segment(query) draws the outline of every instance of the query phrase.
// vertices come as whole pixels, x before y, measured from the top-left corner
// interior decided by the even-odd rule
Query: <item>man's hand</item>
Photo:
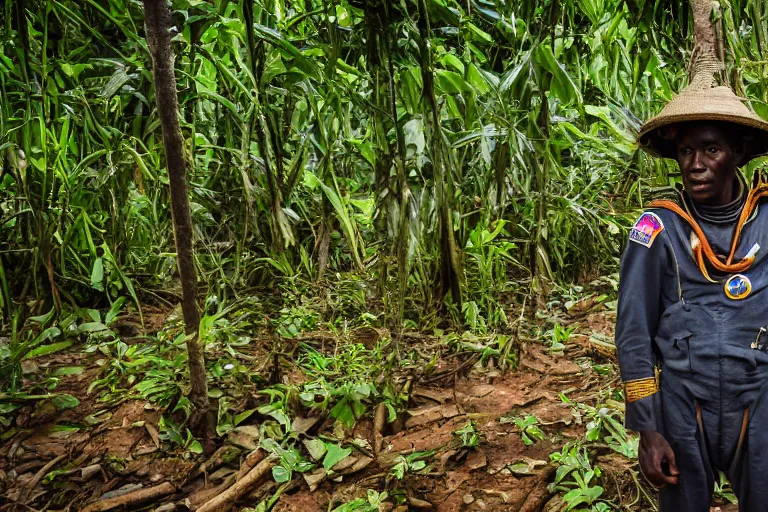
[[[659,488],[668,485],[674,485],[678,483],[678,478],[679,472],[676,466],[676,461],[674,453],[671,447],[660,433],[650,430],[646,430],[640,432],[639,454],[638,452],[640,466],[643,473],[650,483]],[[664,473],[664,465],[668,465],[668,474]]]

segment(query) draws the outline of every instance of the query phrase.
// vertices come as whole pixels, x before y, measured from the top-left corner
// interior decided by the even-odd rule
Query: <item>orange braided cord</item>
[[[726,263],[719,260],[714,253],[702,229],[694,219],[674,201],[668,200],[655,200],[650,203],[649,207],[665,208],[677,214],[689,224],[699,239],[700,244],[698,248],[694,247],[693,250],[696,261],[703,274],[709,279],[704,262],[704,257],[717,270],[726,273],[740,273],[748,269],[754,261],[755,257],[751,256],[736,263],[731,263],[745,222],[750,216],[760,197],[768,195],[768,187],[764,189],[760,186],[750,192],[737,224],[730,254]]]
[[[768,196],[768,184],[764,183],[760,183],[760,184],[751,189],[748,195],[746,202],[739,218],[734,236],[730,253],[726,263],[731,264],[743,228],[761,198]]]

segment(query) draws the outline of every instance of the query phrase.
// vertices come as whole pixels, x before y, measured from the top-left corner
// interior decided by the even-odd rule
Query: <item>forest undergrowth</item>
[[[637,471],[637,436],[623,429],[623,404],[612,341],[616,279],[608,275],[582,288],[560,289],[533,318],[518,307],[507,308],[511,326],[504,333],[467,329],[407,330],[395,337],[372,315],[338,316],[327,296],[313,296],[309,289],[264,300],[264,295],[235,299],[207,299],[200,334],[206,348],[209,391],[216,417],[215,445],[208,452],[186,427],[190,404],[186,398],[184,337],[179,309],[146,306],[142,321],[130,303],[122,301],[109,309],[80,309],[61,316],[48,315],[32,319],[28,350],[18,363],[11,385],[1,397],[0,474],[6,510],[215,510],[226,510],[211,504],[257,466],[267,464],[262,474],[237,500],[237,510],[261,511],[496,510],[534,511],[539,510],[654,510],[654,492]],[[726,483],[716,494],[724,504],[734,499]]]

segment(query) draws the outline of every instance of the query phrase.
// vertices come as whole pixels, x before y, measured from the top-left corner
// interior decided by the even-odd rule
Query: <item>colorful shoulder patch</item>
[[[629,235],[630,240],[646,247],[650,248],[655,238],[664,228],[662,220],[655,214],[651,212],[646,212],[641,215],[632,228]]]

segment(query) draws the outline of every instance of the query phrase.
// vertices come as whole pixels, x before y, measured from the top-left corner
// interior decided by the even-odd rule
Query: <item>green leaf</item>
[[[61,66],[62,71],[68,76],[77,80],[82,71],[92,68],[90,64],[77,64],[63,63]]]
[[[326,471],[330,471],[337,463],[349,456],[352,452],[352,448],[342,448],[336,444],[332,443],[326,443],[325,446],[327,451],[323,462],[323,466]]]
[[[59,368],[54,372],[54,376],[63,376],[76,375],[80,375],[84,372],[84,368],[80,366],[71,366]]]
[[[326,443],[319,439],[312,439],[310,440],[305,440],[304,444],[313,460],[318,461],[325,455],[326,451]]]
[[[45,341],[58,337],[61,333],[60,329],[56,327],[49,327],[41,333],[31,342],[29,346],[32,347],[36,346]]]
[[[291,422],[290,419],[280,405],[267,405],[259,408],[258,411],[261,414],[268,415],[277,420],[279,424],[287,428],[289,427]]]
[[[457,94],[470,91],[468,84],[464,80],[461,75],[451,71],[438,69],[434,71],[435,77],[435,86],[437,91],[444,94]]]
[[[47,429],[47,433],[50,437],[58,439],[62,439],[81,430],[81,427],[73,425],[65,425],[61,424],[59,425],[55,425]]]
[[[104,279],[104,272],[103,259],[100,257],[96,259],[93,267],[91,275],[91,286],[95,289],[99,291],[104,291],[103,279]]]
[[[426,467],[426,462],[422,460],[418,460],[420,461],[415,461],[411,466],[411,470],[417,472],[415,471],[420,471]]]
[[[121,87],[122,88],[130,79],[130,77],[122,67],[116,70],[110,78],[110,79],[103,87],[99,93],[99,95],[107,99],[108,99],[115,95]]]
[[[450,53],[446,53],[441,56],[439,60],[447,67],[452,67],[455,71],[461,75],[463,75],[465,71],[465,67],[463,63],[459,58],[454,55]]]
[[[237,426],[248,418],[255,412],[256,412],[256,409],[248,409],[236,415],[234,419],[234,426]]]
[[[405,475],[407,468],[407,463],[405,460],[401,460],[393,466],[390,471],[397,480],[402,480]]]
[[[126,297],[119,297],[112,305],[107,313],[105,317],[104,323],[109,326],[119,314],[122,307],[126,301]]]
[[[473,23],[469,23],[468,27],[470,31],[477,41],[490,44],[494,41],[491,35],[481,29]]]
[[[0,402],[0,415],[8,414],[8,413],[12,412],[17,409],[18,409],[23,406],[21,404],[6,402],[7,403]]]
[[[274,466],[272,469],[272,473],[274,480],[278,483],[282,483],[289,482],[292,478],[292,471],[282,466]]]
[[[23,359],[30,359],[35,357],[47,355],[66,349],[73,345],[74,341],[70,340],[46,345],[39,346],[34,349],[30,351],[25,355]]]
[[[350,250],[357,265],[358,269],[363,270],[363,265],[357,245],[357,239],[354,220],[349,214],[347,207],[343,202],[342,198],[339,193],[335,178],[333,178],[334,184],[334,188],[329,187],[318,178],[309,170],[305,170],[304,181],[310,188],[314,188],[318,186],[322,189],[329,201],[332,205],[350,246]]]
[[[470,85],[475,89],[481,94],[487,94],[490,90],[490,86],[485,78],[474,64],[470,64],[467,74],[467,79]]]
[[[525,52],[517,65],[513,68],[505,73],[499,87],[502,92],[508,92],[514,87],[522,83],[530,74],[530,63],[533,53],[533,49],[532,49]]]
[[[279,48],[295,59],[296,63],[301,65],[302,70],[309,76],[319,81],[322,77],[320,69],[314,61],[304,56],[301,52],[278,31],[266,26],[258,24],[254,24],[254,30],[256,35],[260,38]]]
[[[29,317],[29,321],[30,320],[43,326],[47,324],[53,317],[55,313],[55,308],[54,308],[44,315]]]
[[[576,84],[556,59],[549,45],[542,44],[538,46],[535,57],[537,63],[552,75],[552,81],[550,87],[553,94],[564,103],[569,104],[582,104],[581,94]]]
[[[261,447],[265,449],[267,452],[272,453],[279,454],[282,452],[282,448],[280,446],[278,442],[273,439],[269,438],[262,438],[259,443]]]
[[[82,333],[90,333],[104,331],[108,330],[107,326],[99,322],[90,322],[79,325],[78,330]]]
[[[393,423],[397,418],[397,412],[395,408],[391,403],[387,402],[383,403],[387,409],[388,413],[387,420],[388,423]]]
[[[557,468],[556,474],[555,483],[558,483],[564,480],[564,478],[574,470],[574,467],[566,465],[562,465]]]
[[[593,423],[588,425],[588,430],[586,435],[586,439],[591,442],[598,441],[601,430],[600,426]]]
[[[187,450],[195,454],[201,454],[203,453],[203,449],[201,444],[198,440],[194,440],[187,446]]]
[[[333,408],[330,413],[332,417],[337,419],[343,423],[348,428],[352,428],[356,422],[356,418],[353,411],[346,398],[339,401]]]
[[[79,399],[71,395],[67,394],[63,394],[57,396],[52,399],[53,404],[60,410],[71,409],[77,407],[80,403]]]

